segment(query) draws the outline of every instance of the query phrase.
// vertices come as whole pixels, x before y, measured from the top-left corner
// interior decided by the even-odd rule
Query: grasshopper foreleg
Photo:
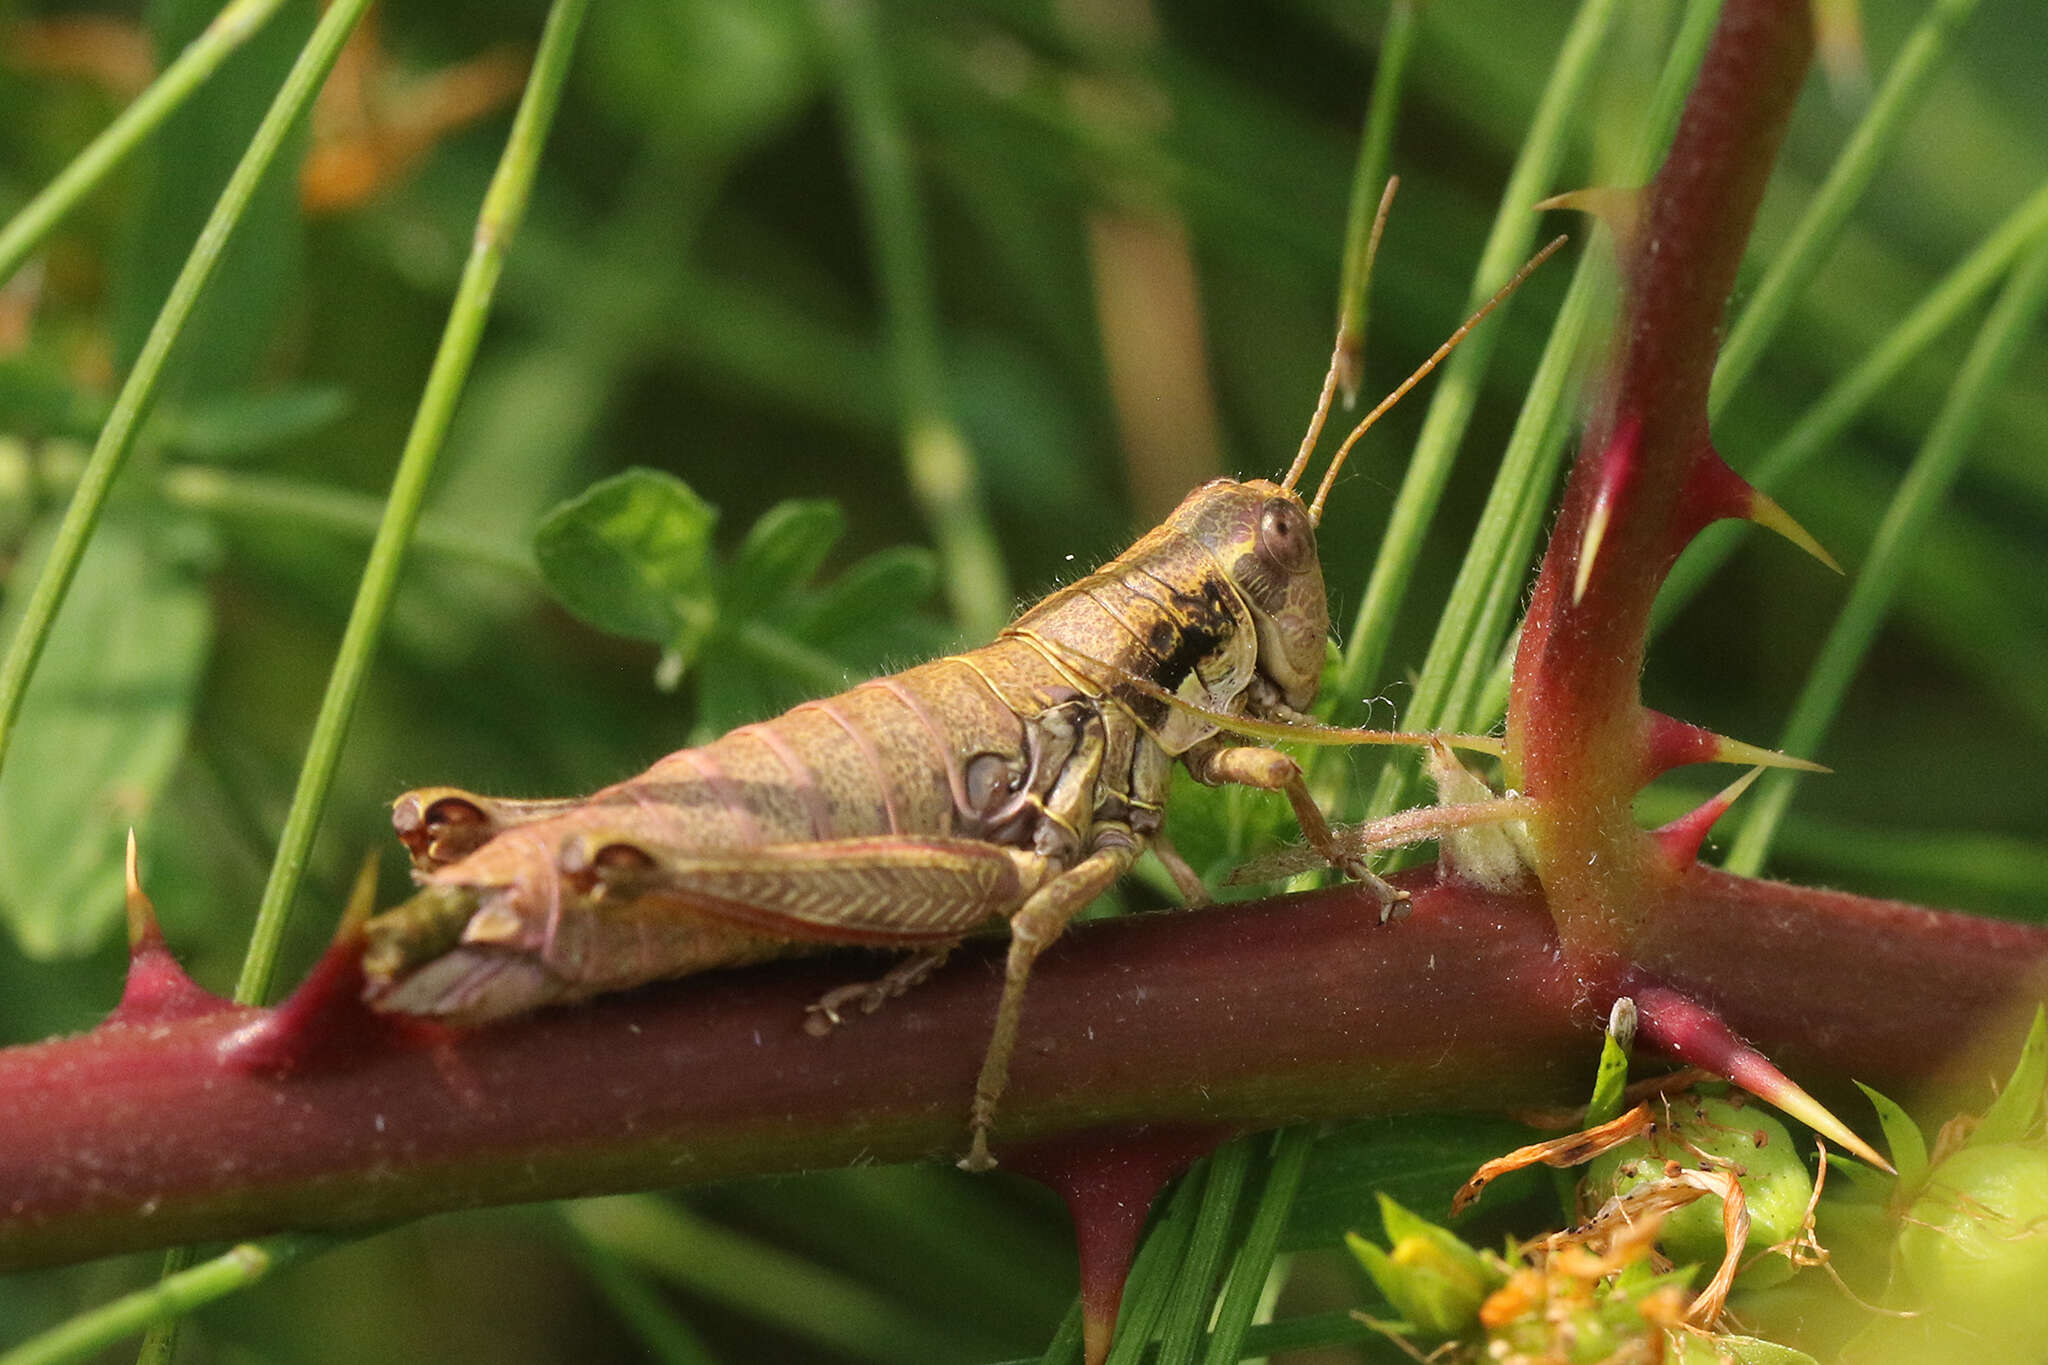
[[[815,1037],[823,1037],[845,1021],[845,1015],[855,1009],[862,1014],[873,1013],[887,1001],[901,996],[925,981],[946,959],[957,944],[948,944],[918,952],[900,961],[882,976],[872,981],[852,983],[832,990],[806,1008],[805,1031]]]
[[[1372,872],[1362,854],[1344,848],[1308,790],[1299,763],[1289,755],[1274,749],[1228,745],[1212,740],[1189,750],[1182,758],[1193,778],[1206,785],[1237,784],[1261,790],[1282,792],[1288,798],[1307,843],[1333,867],[1368,886],[1380,902],[1382,921],[1390,916],[1394,906],[1409,896]]]
[[[977,1082],[972,1108],[970,1153],[958,1163],[962,1169],[977,1172],[991,1169],[996,1164],[988,1149],[988,1139],[997,1104],[1007,1084],[1010,1062],[1018,1034],[1026,984],[1037,956],[1058,937],[1068,921],[1122,875],[1139,851],[1132,844],[1118,843],[1100,849],[1032,894],[1010,920],[1011,939],[1006,961],[1004,985],[995,1024]]]

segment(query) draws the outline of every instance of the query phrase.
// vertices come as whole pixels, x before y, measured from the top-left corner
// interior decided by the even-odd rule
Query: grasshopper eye
[[[405,794],[392,808],[393,829],[412,855],[416,869],[432,869],[456,860],[484,844],[496,831],[488,815],[477,803],[458,795],[431,796],[431,791]]]
[[[1315,557],[1314,534],[1307,515],[1299,505],[1289,499],[1275,498],[1268,502],[1262,512],[1256,536],[1256,549],[1260,558],[1275,567],[1289,573],[1299,573],[1310,567]]]
[[[422,823],[429,831],[437,833],[449,828],[487,823],[487,817],[477,805],[461,797],[443,797],[430,804],[423,814]]]

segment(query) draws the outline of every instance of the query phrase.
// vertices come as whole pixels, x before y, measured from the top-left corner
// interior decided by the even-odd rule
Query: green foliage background
[[[869,229],[841,130],[816,7],[796,0],[610,0],[595,7],[298,904],[281,979],[293,979],[326,938],[363,851],[389,844],[386,803],[407,786],[448,783],[515,795],[572,794],[629,774],[666,751],[817,691],[819,666],[897,667],[957,640],[931,578],[907,478]],[[119,991],[119,831],[133,821],[170,940],[204,984],[229,988],[364,555],[505,130],[502,115],[453,134],[359,208],[308,218],[287,175],[266,186],[176,359],[171,383],[65,613],[0,796],[0,1041],[88,1028]],[[1327,358],[1351,167],[1385,9],[1381,3],[899,3],[878,15],[930,241],[947,403],[974,455],[1014,591],[1026,600],[1119,549],[1161,509],[1132,502],[1094,279],[1108,218],[1147,221],[1193,265],[1214,426],[1179,392],[1144,421],[1211,437],[1223,472],[1273,475],[1293,452]],[[335,1253],[200,1316],[185,1358],[539,1360],[628,1352],[674,1330],[667,1357],[738,1360],[991,1359],[1041,1351],[1072,1294],[1060,1215],[1032,1189],[922,1170],[853,1172],[694,1194],[650,1224],[647,1205],[504,1211],[416,1226]],[[1968,467],[1902,582],[1895,613],[1821,752],[1837,776],[1806,783],[1772,858],[1773,873],[1996,914],[2040,916],[2048,855],[2048,600],[2037,589],[2048,525],[2048,349],[2035,337],[1991,405]],[[35,309],[33,330],[0,348],[0,548],[12,613],[92,434],[205,213],[314,15],[295,2],[67,224],[5,302]],[[2048,12],[2019,0],[1985,0],[1717,437],[1741,470],[2048,173]],[[1374,282],[1366,393],[1387,389],[1454,326],[1501,184],[1571,9],[1516,0],[1436,0],[1425,9],[1391,164],[1405,179]],[[532,536],[550,507],[630,465],[674,473],[721,513],[711,537],[728,566],[758,517],[789,498],[836,503],[775,513],[845,530],[810,588],[807,562],[749,560],[814,593],[885,551],[890,588],[857,612],[858,646],[817,636],[816,600],[749,598],[742,573],[680,692],[658,690],[655,645],[598,634],[540,590]],[[1741,737],[1772,742],[1844,588],[1779,543],[1755,536],[1653,650],[1645,694],[1657,707]],[[1968,343],[1967,322],[1911,366],[1780,501],[1854,570]],[[1554,267],[1506,315],[1492,377],[1376,691],[1397,714],[1567,277]],[[1374,1183],[1430,1215],[1498,1129],[1374,1124],[1318,1151],[1285,1246],[1326,1246],[1370,1218]],[[9,68],[0,78],[0,210],[24,203],[117,108],[90,82]],[[1675,8],[1625,4],[1559,186],[1597,181],[1627,150]],[[1350,620],[1422,405],[1411,401],[1370,438],[1335,495],[1321,540],[1338,622]],[[458,3],[389,6],[380,23],[394,83],[538,34],[543,5]],[[1813,81],[1756,234],[1758,264],[1783,240],[1858,114]],[[155,1257],[0,1281],[0,1344],[149,1278]],[[1182,847],[1217,868],[1285,822],[1235,797],[1187,818]],[[198,0],[116,8],[173,52],[212,12]],[[1881,77],[1921,5],[1866,4],[1871,67]],[[1366,1303],[1364,1288],[1304,1261],[1303,1307]],[[1189,338],[1170,318],[1123,318],[1162,355]],[[1192,439],[1164,478],[1181,488],[1215,472]],[[1645,800],[1652,816],[1705,789],[1710,776],[1677,779]],[[813,648],[805,668],[762,643],[761,624]],[[16,0],[0,24],[73,13]],[[405,890],[389,857],[383,899]]]

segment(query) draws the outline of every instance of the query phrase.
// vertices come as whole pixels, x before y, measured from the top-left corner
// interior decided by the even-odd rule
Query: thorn
[[[1640,419],[1630,417],[1616,427],[1601,455],[1597,478],[1597,489],[1579,541],[1574,577],[1572,602],[1575,607],[1582,601],[1590,585],[1590,579],[1616,505],[1625,494],[1637,468],[1641,434]]]
[[[1747,520],[1773,531],[1839,575],[1844,570],[1824,546],[1776,502],[1731,468],[1713,447],[1703,439],[1696,450],[1681,497],[1680,526],[1682,535],[1688,539],[1707,525],[1722,518]]]
[[[1891,1163],[1753,1047],[1741,1040],[1717,1013],[1669,987],[1637,985],[1632,991],[1639,1011],[1639,1039],[1681,1062],[1706,1068],[1757,1096],[1883,1171],[1896,1175]]]
[[[1763,767],[1753,767],[1750,771],[1690,812],[1651,832],[1674,869],[1682,870],[1696,862],[1699,850],[1712,826],[1763,773]]]
[[[1562,193],[1538,202],[1532,207],[1537,211],[1565,210],[1585,213],[1604,225],[1624,247],[1634,241],[1646,193],[1644,187],[1608,186],[1590,186]]]
[[[1834,771],[1819,763],[1723,736],[1715,735],[1716,747],[1711,761],[1732,764],[1750,764],[1766,768],[1770,767],[1825,774]]]
[[[367,851],[354,880],[336,931],[337,940],[357,934],[363,925],[375,913],[377,888],[382,852],[374,848]]]
[[[1698,763],[1726,763],[1820,773],[1832,772],[1824,765],[1724,736],[1644,707],[1646,730],[1644,782],[1677,767]]]
[[[352,905],[334,939],[294,993],[219,1041],[218,1054],[223,1063],[249,1074],[287,1075],[304,1071],[342,1069],[392,1047],[435,1042],[451,1036],[451,1029],[431,1021],[378,1013],[364,1001],[363,936]]]
[[[128,834],[125,859],[125,901],[130,957],[120,1002],[105,1021],[110,1025],[154,1025],[234,1008],[231,1002],[199,986],[184,970],[166,944],[153,904],[140,884],[136,835],[131,827]]]
[[[153,904],[142,888],[139,878],[137,840],[132,825],[127,832],[124,870],[125,880],[125,909],[131,958],[147,947],[161,945],[163,941],[159,921]]]
[[[1759,490],[1751,488],[1752,500],[1747,519],[1775,532],[1809,554],[1838,575],[1844,574],[1843,568],[1825,547],[1775,501]]]

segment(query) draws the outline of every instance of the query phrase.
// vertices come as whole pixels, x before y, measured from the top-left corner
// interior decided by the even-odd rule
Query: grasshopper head
[[[1200,541],[1215,556],[1253,611],[1258,635],[1258,672],[1276,687],[1287,705],[1301,711],[1313,702],[1320,679],[1329,627],[1328,606],[1311,517],[1298,495],[1266,480],[1239,482],[1220,478],[1200,487],[1177,508],[1168,524]]]

